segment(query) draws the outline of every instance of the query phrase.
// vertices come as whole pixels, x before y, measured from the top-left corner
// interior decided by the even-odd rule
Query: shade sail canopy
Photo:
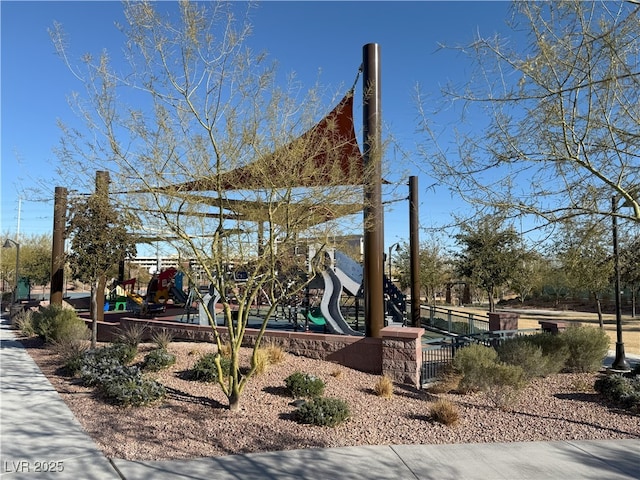
[[[152,189],[156,191],[171,190],[179,192],[210,191],[256,190],[268,188],[313,187],[336,185],[362,185],[364,181],[364,161],[357,142],[353,119],[353,94],[351,90],[328,115],[312,128],[287,145],[279,148],[274,152],[249,164],[230,171],[191,181]]]
[[[350,90],[334,108],[318,123],[296,139],[251,163],[232,170],[186,182],[149,188],[127,193],[142,193],[155,192],[183,198],[187,202],[213,206],[224,209],[224,214],[192,213],[201,216],[223,216],[224,218],[262,222],[269,221],[281,225],[294,223],[300,226],[311,226],[362,211],[363,205],[351,203],[343,204],[330,203],[320,204],[313,200],[287,204],[268,203],[257,200],[239,200],[207,196],[206,192],[214,192],[219,195],[235,191],[263,191],[269,189],[358,186],[366,182],[364,161],[357,142],[353,118],[353,90]],[[180,213],[184,215],[192,215],[186,212]],[[202,191],[203,195],[193,193]]]

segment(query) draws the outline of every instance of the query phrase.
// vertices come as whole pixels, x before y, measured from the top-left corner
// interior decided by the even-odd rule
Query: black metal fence
[[[464,336],[448,337],[423,341],[422,346],[421,383],[423,385],[436,381],[444,372],[448,365],[450,365],[456,353],[459,349],[474,343],[492,347],[497,347],[509,337],[526,334],[539,333],[540,329],[523,329],[521,330],[516,330],[488,332]]]

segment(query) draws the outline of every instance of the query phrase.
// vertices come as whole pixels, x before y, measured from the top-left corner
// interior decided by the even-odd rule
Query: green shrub
[[[589,372],[598,371],[601,367],[608,350],[610,341],[608,336],[605,331],[599,328],[584,326],[573,326],[558,334],[567,347],[569,354],[566,364],[566,370],[573,372]]]
[[[106,347],[94,349],[86,351],[79,362],[75,361],[67,365],[68,369],[79,374],[86,386],[98,385],[111,376],[120,374],[126,371],[129,373],[139,369],[135,367],[125,367],[135,357],[136,349],[129,345],[115,343]]]
[[[142,368],[147,371],[158,371],[168,367],[176,363],[176,356],[165,349],[161,348],[157,348],[148,353],[145,357]]]
[[[524,371],[521,366],[497,363],[487,367],[484,379],[485,383],[481,386],[481,390],[484,391],[487,397],[495,407],[502,408],[507,408],[517,400],[520,392],[526,383]]]
[[[218,379],[218,372],[216,362],[218,359],[222,368],[223,375],[228,376],[230,371],[230,359],[217,353],[209,353],[200,357],[193,367],[189,370],[189,376],[191,379],[205,382],[216,382]]]
[[[626,409],[628,409],[635,413],[640,413],[640,376],[634,375],[628,375],[612,374],[610,375],[603,375],[598,378],[594,385],[594,389],[604,397],[607,401],[617,404]]]
[[[68,368],[78,371],[84,385],[97,387],[105,399],[120,406],[143,406],[164,398],[166,391],[164,387],[156,381],[145,379],[139,367],[125,365],[135,357],[136,347],[117,342],[106,347],[86,351],[79,361],[75,360],[69,364]]]
[[[320,397],[324,392],[325,386],[325,382],[319,378],[309,374],[300,372],[296,372],[288,376],[284,381],[288,392],[295,398],[311,398]]]
[[[570,353],[568,347],[560,336],[545,332],[539,334],[523,336],[523,340],[541,348],[545,360],[544,365],[545,370],[542,376],[545,376],[561,372],[565,367],[568,358]]]
[[[164,398],[166,394],[166,390],[161,384],[154,380],[146,379],[138,375],[125,375],[117,375],[105,381],[101,384],[100,389],[106,399],[120,406],[142,406],[150,404]]]
[[[547,372],[547,359],[543,354],[542,348],[528,341],[525,336],[507,338],[503,343],[496,348],[499,360],[505,364],[520,366],[528,379],[541,376],[546,376]]]
[[[477,344],[472,344],[457,351],[453,359],[452,363],[454,370],[462,375],[459,385],[461,391],[467,391],[481,390],[487,383],[486,375],[487,368],[497,363],[497,353],[493,348]]]
[[[296,420],[301,423],[322,426],[336,426],[348,418],[350,414],[348,405],[345,401],[335,398],[330,398],[318,397],[306,402],[296,410],[295,415]]]
[[[33,326],[36,334],[40,336],[48,343],[52,343],[62,341],[68,338],[77,336],[78,332],[82,332],[87,329],[85,322],[79,318],[74,310],[68,309],[64,309],[56,305],[52,305],[33,313],[32,318]]]

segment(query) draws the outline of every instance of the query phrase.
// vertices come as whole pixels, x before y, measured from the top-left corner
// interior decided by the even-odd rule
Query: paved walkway
[[[574,441],[485,444],[375,446],[301,450],[174,461],[136,462],[106,458],[98,449],[20,343],[14,340],[14,333],[3,319],[0,331],[0,477],[7,480],[24,479],[87,480],[214,479],[219,480],[244,479],[343,479],[532,480],[633,480],[640,479],[640,439],[615,441]]]

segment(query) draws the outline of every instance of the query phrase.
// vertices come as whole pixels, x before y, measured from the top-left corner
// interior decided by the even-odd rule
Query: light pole
[[[11,248],[13,244],[16,248],[16,254],[15,277],[15,285],[13,297],[13,303],[17,302],[18,298],[19,269],[19,264],[20,244],[15,241],[10,239],[6,239],[3,245],[3,248]]]
[[[392,252],[395,247],[395,251],[398,251],[400,247],[400,244],[401,243],[397,242],[395,243],[389,247],[388,261],[389,265],[389,282],[392,282]]]
[[[612,223],[613,245],[614,266],[615,274],[615,302],[616,324],[616,335],[617,333],[616,343],[615,358],[611,367],[613,370],[628,371],[630,370],[629,364],[626,359],[625,353],[625,349],[622,336],[621,292],[620,291],[620,274],[618,244],[617,223],[617,198],[613,195],[612,202]]]

